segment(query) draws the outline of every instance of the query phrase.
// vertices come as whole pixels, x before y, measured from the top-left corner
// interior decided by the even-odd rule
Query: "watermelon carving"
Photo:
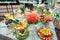
[[[40,18],[38,14],[33,12],[28,14],[27,14],[26,18],[29,23],[36,23],[39,19]]]

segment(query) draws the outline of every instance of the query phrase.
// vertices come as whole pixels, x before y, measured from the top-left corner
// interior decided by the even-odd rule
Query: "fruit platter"
[[[26,12],[25,10],[24,11],[26,12],[26,14],[24,12],[22,13],[22,12],[16,12],[15,14],[9,14],[9,13],[6,13],[4,16],[5,16],[5,20],[3,20],[4,22],[2,22],[1,20],[0,25],[2,25],[3,27],[0,27],[0,29],[3,29],[3,30],[0,30],[0,34],[4,35],[4,36],[6,36],[12,39],[12,40],[57,40],[57,37],[55,32],[55,29],[52,21],[52,13],[50,13],[50,11],[44,11],[45,10],[40,8],[41,11],[43,12],[39,14],[36,9],[35,10],[33,10],[31,12],[29,11],[29,12]],[[16,13],[18,15],[20,14],[21,15],[16,17]],[[4,26],[4,24],[7,26]],[[5,34],[4,34],[5,31]],[[3,24],[3,23],[5,23]],[[21,9],[20,9],[21,10]],[[4,28],[4,29],[3,28]],[[3,31],[4,30],[4,31]],[[2,31],[2,32],[1,31]]]

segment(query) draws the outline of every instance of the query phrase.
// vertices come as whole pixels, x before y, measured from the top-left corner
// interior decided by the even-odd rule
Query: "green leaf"
[[[46,14],[49,15],[50,13],[51,12],[47,11]]]
[[[42,12],[42,8],[37,8],[38,15],[39,14]]]

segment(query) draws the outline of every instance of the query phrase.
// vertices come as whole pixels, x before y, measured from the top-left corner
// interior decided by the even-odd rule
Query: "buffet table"
[[[47,28],[50,28],[51,31],[52,31],[53,34],[52,40],[59,40],[57,39],[56,32],[55,32],[55,27],[54,27],[53,22],[50,22],[44,25],[44,24],[41,23],[39,22],[38,24],[30,24],[30,26],[28,27],[28,30],[29,30],[29,35],[28,38],[25,39],[25,40],[42,40],[40,39],[37,34],[37,29],[39,29],[40,27],[46,26]],[[13,35],[13,33],[11,33],[10,34],[8,33],[7,26],[5,25],[5,23],[2,22],[0,22],[0,35],[3,35],[5,37],[5,36],[11,38],[12,40],[17,40],[16,37]],[[4,39],[4,40],[6,40]],[[4,25],[4,26],[3,25]],[[3,27],[2,26],[3,26]],[[7,38],[6,39],[7,39]]]
[[[27,13],[22,14],[21,12],[22,11],[21,9],[23,9],[23,6],[20,10],[19,12],[17,11],[17,12],[15,12],[16,14],[13,15],[12,14],[6,14],[4,15],[6,18],[5,18],[6,20],[4,20],[0,22],[0,35],[3,35],[7,39],[6,37],[11,38],[9,40],[18,40],[19,39],[19,40],[22,40],[23,39],[23,40],[43,40],[44,39],[44,40],[59,40],[57,39],[57,35],[56,34],[54,25],[52,21],[53,19],[52,19],[52,15],[50,11],[45,11],[45,14],[44,11],[43,11],[44,9],[43,8],[41,9],[39,7],[37,8],[38,10],[36,11],[36,10],[33,10],[32,12],[28,12],[32,10],[28,10],[28,11],[27,10],[25,10]],[[6,25],[6,20],[10,21],[9,20],[12,20],[12,23],[8,23],[8,25]],[[43,39],[41,37],[40,38],[38,33],[40,32],[41,34],[40,35],[43,36]],[[10,25],[9,27],[13,27],[13,29],[12,28],[10,28],[10,30],[9,30],[9,28],[7,28],[9,24]],[[40,28],[42,29],[45,28],[45,30],[42,31],[39,30]],[[37,11],[42,12],[41,14],[38,14],[38,12]],[[15,35],[13,35],[13,32],[15,31]],[[11,32],[8,31],[15,30]],[[51,38],[49,36],[51,36],[52,35],[52,37]],[[21,13],[20,15],[19,13]],[[23,31],[21,32],[21,30]],[[43,32],[42,34],[41,32]],[[38,31],[40,31],[38,32]],[[5,39],[3,38],[5,40]],[[48,30],[47,30],[48,29]],[[44,34],[45,33],[45,34]],[[26,37],[27,36],[27,37]],[[26,38],[25,37],[26,37]],[[46,38],[47,37],[47,38]]]

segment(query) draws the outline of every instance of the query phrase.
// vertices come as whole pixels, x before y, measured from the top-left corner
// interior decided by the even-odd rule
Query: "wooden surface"
[[[12,8],[12,6],[14,11],[15,10],[19,8],[17,7],[21,5],[11,5],[13,6],[10,5],[5,6],[7,5],[0,5],[0,15],[2,15],[6,13],[13,13]],[[8,9],[7,10],[7,8],[8,8]]]

